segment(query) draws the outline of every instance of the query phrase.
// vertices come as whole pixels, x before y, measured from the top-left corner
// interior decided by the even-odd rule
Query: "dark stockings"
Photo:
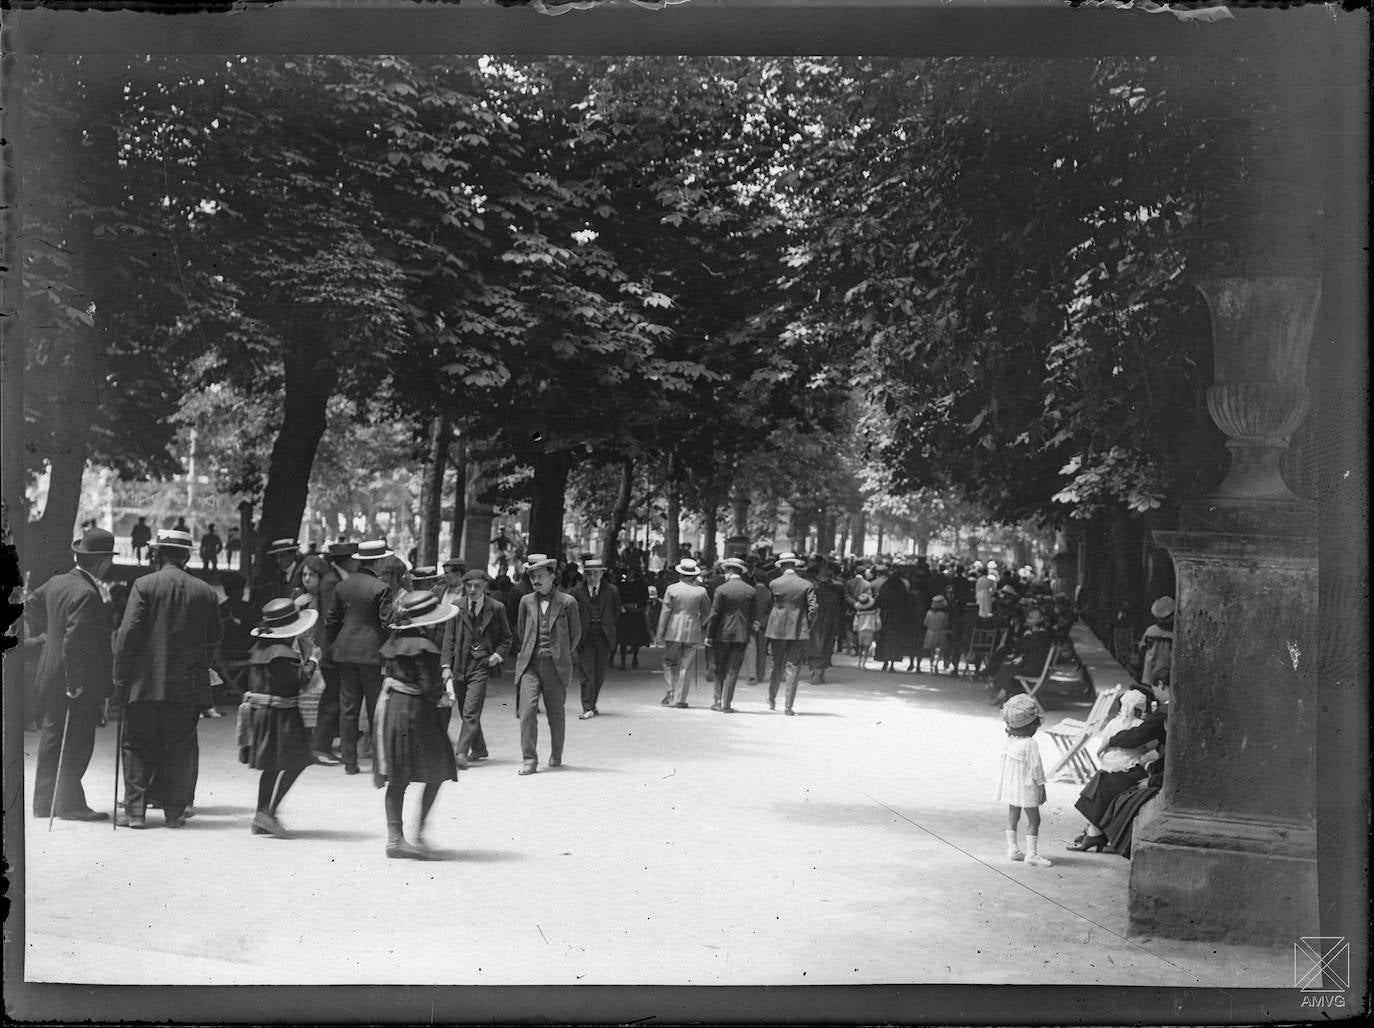
[[[301,773],[303,769],[297,769],[288,771],[264,770],[260,777],[258,792],[257,810],[275,814],[277,808]]]

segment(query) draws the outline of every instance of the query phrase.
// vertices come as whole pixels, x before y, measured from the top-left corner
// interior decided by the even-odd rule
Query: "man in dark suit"
[[[724,581],[716,588],[705,627],[706,645],[711,648],[715,670],[714,700],[711,710],[733,713],[732,700],[747,646],[754,633],[760,626],[754,615],[757,599],[754,587],[742,579],[746,569],[743,561],[732,557],[721,561],[720,568],[725,574]]]
[[[455,745],[455,758],[459,769],[467,769],[470,760],[479,761],[487,758],[488,750],[480,722],[491,670],[503,663],[510,649],[511,634],[503,604],[486,595],[488,580],[486,573],[478,568],[464,573],[462,580],[463,595],[457,602],[458,616],[446,623],[441,648],[442,675],[445,683],[453,682],[456,700],[455,707],[461,718],[461,725]]]
[[[155,543],[160,569],[134,582],[114,646],[114,680],[124,702],[123,760],[125,780],[125,808],[119,822],[133,828],[144,828],[149,783],[156,779],[168,828],[181,828],[194,783],[198,750],[196,734],[200,712],[212,705],[209,674],[223,631],[216,591],[184,570],[193,546],[189,531],[160,530]]]
[[[379,579],[374,569],[376,562],[392,555],[383,540],[360,542],[355,553],[340,563],[349,576],[335,586],[326,617],[325,648],[339,673],[341,706],[341,755],[346,775],[359,774],[358,757],[359,721],[362,707],[365,702],[370,725],[374,717],[382,682],[380,648],[388,637],[387,625],[391,617],[393,597],[388,586]]]
[[[330,653],[325,625],[321,619],[312,635],[320,650],[317,660],[324,684],[311,737],[311,750],[316,763],[326,766],[337,766],[341,761],[333,752],[333,740],[339,732],[341,708],[341,680],[339,670]],[[341,567],[357,552],[357,542],[337,542],[327,545],[325,558],[330,570],[321,577],[316,602],[322,620],[332,607],[334,593],[348,572]]]
[[[55,808],[58,819],[78,821],[106,820],[109,815],[90,809],[80,780],[89,766],[102,703],[112,687],[111,613],[96,582],[108,576],[116,547],[112,533],[92,528],[72,545],[76,566],[49,579],[26,599],[25,605],[30,631],[45,637],[37,668],[37,684],[43,711],[35,775],[33,803],[34,817],[48,818]]]
[[[756,597],[755,610],[755,620],[758,625],[753,640],[755,646],[754,663],[748,670],[748,685],[764,679],[767,673],[768,643],[766,633],[766,627],[772,604],[772,595],[767,583],[771,578],[771,573],[760,564],[753,569],[752,582]]]
[[[551,741],[550,767],[561,767],[564,743],[566,691],[572,679],[575,648],[583,633],[577,602],[570,596],[557,590],[554,583],[557,561],[542,554],[532,554],[525,565],[532,591],[520,599],[516,633],[520,641],[515,673],[523,762],[518,774],[529,775],[537,772],[537,717],[541,696],[544,700]]]
[[[583,580],[570,592],[578,604],[584,632],[578,651],[578,664],[581,686],[582,720],[598,716],[597,702],[611,658],[617,646],[617,623],[623,610],[618,588],[605,579],[605,566],[599,559],[586,560],[583,569]]]
[[[782,572],[768,584],[773,602],[765,632],[773,649],[773,665],[769,686],[769,707],[776,710],[776,696],[785,677],[786,684],[785,715],[793,715],[800,668],[805,658],[811,628],[820,609],[814,586],[795,571],[803,562],[792,553],[783,553],[775,562]]]

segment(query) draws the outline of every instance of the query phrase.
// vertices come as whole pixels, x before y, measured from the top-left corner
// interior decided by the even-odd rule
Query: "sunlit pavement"
[[[233,716],[202,721],[198,814],[183,831],[167,830],[154,811],[144,832],[96,824],[26,820],[26,979],[87,983],[745,984],[990,983],[1291,987],[1291,954],[1279,950],[1126,938],[1127,860],[1063,849],[1080,828],[1070,784],[1051,783],[1040,849],[1056,863],[1040,870],[1003,857],[1005,809],[991,800],[1003,732],[979,684],[932,674],[861,672],[844,656],[825,685],[801,685],[795,718],[767,710],[765,685],[740,686],[733,716],[711,712],[711,685],[700,675],[686,710],[663,708],[657,651],[644,651],[640,671],[613,671],[600,700],[601,717],[583,722],[570,696],[564,768],[547,769],[548,734],[541,720],[539,774],[521,778],[510,674],[493,683],[484,721],[492,757],[443,787],[426,835],[440,861],[387,860],[381,796],[366,774],[347,778],[338,767],[307,769],[279,813],[296,838],[282,841],[248,832],[258,774],[236,762]],[[102,728],[85,784],[93,806],[111,808],[115,724]],[[26,779],[31,783],[36,732],[25,733]]]

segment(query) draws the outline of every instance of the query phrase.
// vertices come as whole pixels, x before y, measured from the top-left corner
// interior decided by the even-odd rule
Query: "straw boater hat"
[[[744,574],[747,570],[746,564],[740,559],[733,557],[728,557],[719,562],[719,566],[722,571],[734,571],[740,574]]]
[[[547,568],[551,570],[556,570],[557,565],[557,561],[553,558],[541,553],[535,553],[527,556],[524,566],[524,570],[528,573],[541,568]]]
[[[861,593],[855,603],[856,610],[868,610],[873,608],[877,602],[871,590]]]
[[[85,531],[80,539],[72,542],[71,547],[74,554],[97,556],[113,555],[115,551],[115,540],[113,534],[103,529],[92,528]]]
[[[296,553],[299,549],[299,545],[296,539],[290,538],[282,538],[273,541],[269,544],[266,551],[268,555],[274,555],[279,553],[288,552]]]
[[[357,549],[353,555],[357,559],[361,561],[368,561],[379,560],[393,555],[384,540],[371,540],[359,543]]]
[[[413,568],[410,574],[412,582],[417,589],[422,587],[421,582],[425,583],[424,587],[431,585],[441,576],[438,567],[431,565]]]
[[[1151,606],[1151,614],[1154,618],[1162,620],[1172,616],[1175,611],[1175,602],[1173,598],[1168,596],[1164,596],[1157,599]]]
[[[607,569],[605,564],[600,559],[592,558],[585,561],[582,568],[583,573],[598,572],[605,572]]]
[[[795,553],[789,552],[785,552],[776,558],[775,563],[780,567],[790,566],[795,567],[801,566],[804,562]]]
[[[1002,711],[1003,719],[1010,728],[1020,728],[1026,726],[1036,719],[1039,715],[1035,702],[1031,697],[1023,693],[1018,693],[1007,700],[1003,706]]]
[[[441,602],[435,594],[427,590],[414,590],[404,593],[394,607],[391,622],[388,626],[391,631],[427,627],[443,623],[457,615],[458,609],[453,605]]]
[[[159,548],[181,548],[189,552],[192,548],[192,539],[189,532],[173,529],[160,529],[157,534],[155,546]]]
[[[312,608],[300,609],[293,600],[286,598],[279,598],[270,601],[261,608],[261,619],[258,625],[251,630],[251,635],[258,638],[279,639],[290,639],[302,634],[314,626],[318,617],[318,611]]]
[[[683,558],[674,569],[680,576],[687,577],[697,577],[700,573],[700,569],[696,561],[690,558]]]

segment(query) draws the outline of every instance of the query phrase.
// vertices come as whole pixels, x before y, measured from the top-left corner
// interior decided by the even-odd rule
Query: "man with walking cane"
[[[34,817],[75,821],[100,821],[110,815],[89,808],[81,782],[91,759],[102,704],[111,687],[111,614],[97,583],[111,572],[115,547],[113,534],[91,527],[72,546],[76,567],[52,577],[28,598],[25,611],[32,632],[46,635],[36,671],[43,708],[33,795]]]
[[[196,733],[201,710],[211,705],[209,670],[223,632],[216,591],[184,570],[192,548],[190,533],[174,529],[159,531],[156,543],[161,569],[135,581],[115,643],[115,681],[124,702],[121,746],[126,790],[124,811],[118,814],[118,825],[144,829],[148,786],[156,775],[168,828],[183,828],[185,811],[193,786],[197,748]]]

